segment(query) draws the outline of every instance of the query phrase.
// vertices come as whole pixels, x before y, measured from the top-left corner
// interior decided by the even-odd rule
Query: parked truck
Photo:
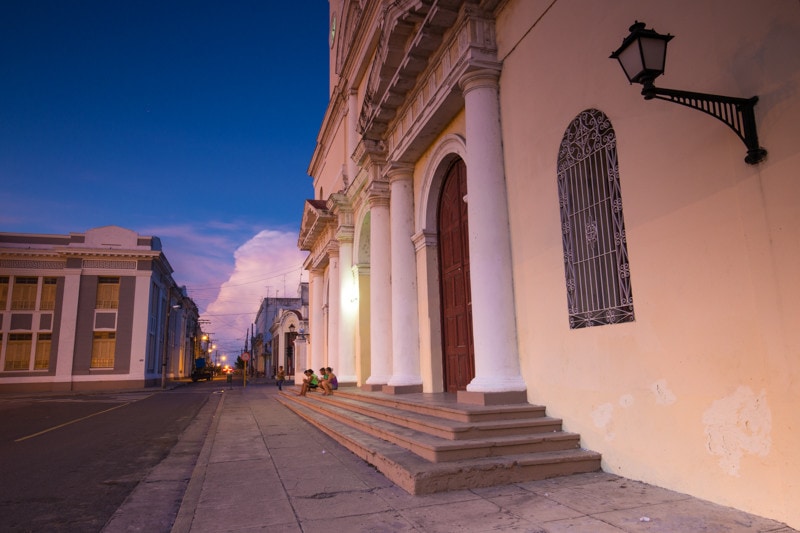
[[[192,381],[195,382],[202,379],[209,381],[213,380],[214,376],[214,370],[212,366],[207,365],[205,358],[199,358],[195,360],[195,368],[192,373],[191,376]]]

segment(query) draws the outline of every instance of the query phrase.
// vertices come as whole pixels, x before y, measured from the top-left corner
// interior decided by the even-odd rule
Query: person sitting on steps
[[[336,376],[333,372],[331,366],[326,368],[321,368],[320,371],[322,376],[320,382],[320,386],[323,390],[324,395],[332,395],[333,390],[338,389],[338,380]]]
[[[313,370],[309,369],[303,372],[306,376],[303,380],[301,391],[297,394],[301,396],[306,396],[306,393],[310,390],[316,390],[318,386],[319,379]]]

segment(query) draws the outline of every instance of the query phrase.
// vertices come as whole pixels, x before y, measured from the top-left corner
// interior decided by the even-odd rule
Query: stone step
[[[374,436],[331,417],[320,420],[320,402],[315,398],[301,398],[287,394],[276,396],[279,402],[346,447],[356,455],[374,466],[390,480],[411,494],[421,494],[492,486],[600,470],[600,454],[576,448],[565,450],[463,459],[443,462],[432,462],[394,443]]]
[[[327,397],[313,395],[305,397],[289,397],[292,401],[300,402],[318,413],[317,422],[326,423],[327,420],[335,419],[354,428],[402,447],[431,462],[441,462],[484,457],[496,457],[506,455],[577,449],[580,444],[578,434],[559,431],[552,431],[547,433],[517,434],[456,440],[444,438],[416,430],[409,422],[416,417],[426,416],[415,413],[406,413],[404,417],[395,417],[395,423],[376,418],[353,409],[351,401],[339,399],[331,400]]]
[[[333,397],[320,395],[316,396],[321,401],[383,421],[392,423],[444,439],[453,440],[462,440],[538,434],[558,432],[562,430],[562,420],[546,416],[540,416],[538,411],[534,411],[532,418],[504,418],[465,422],[426,413],[436,411],[429,409],[424,413],[409,408],[404,404],[389,405],[384,403],[364,402],[360,398],[337,394]]]
[[[351,398],[365,403],[376,404],[461,422],[472,422],[526,419],[545,416],[545,407],[525,403],[519,404],[497,405],[486,406],[457,403],[455,394],[439,393],[441,394],[421,393],[395,395],[378,392],[366,392],[354,387],[346,387],[335,391],[334,395],[338,397]]]

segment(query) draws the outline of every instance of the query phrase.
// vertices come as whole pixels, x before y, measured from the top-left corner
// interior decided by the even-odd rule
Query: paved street
[[[376,469],[278,403],[275,385],[257,384],[224,392],[219,402],[171,533],[205,533],[265,531],[272,533],[397,532],[430,533],[512,531],[531,533],[741,533],[745,532],[796,533],[784,524],[644,483],[601,472],[486,488],[413,496],[394,485]],[[128,519],[106,533],[121,531],[158,531],[149,524],[137,523],[137,514],[129,512]],[[142,501],[147,501],[147,491],[142,490]]]
[[[99,531],[147,473],[165,458],[215,390],[215,384],[196,384],[167,391],[156,390],[112,393],[81,393],[24,395],[6,394],[0,396],[0,414],[3,420],[0,430],[0,521],[3,531]],[[182,490],[175,505],[176,513]]]
[[[132,531],[188,533],[260,531],[283,532],[339,531],[378,532],[523,531],[533,533],[575,533],[796,532],[785,524],[603,472],[509,485],[420,496],[408,495],[363,461],[278,403],[274,385],[256,382],[243,389],[239,380],[229,386],[223,378],[210,383],[189,384],[172,390],[85,395],[0,396],[0,414],[6,422],[0,429],[0,530],[13,532],[68,531],[115,533]]]

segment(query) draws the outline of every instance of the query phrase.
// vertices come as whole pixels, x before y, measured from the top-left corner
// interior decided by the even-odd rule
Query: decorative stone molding
[[[353,206],[350,198],[344,194],[340,193],[335,193],[330,196],[328,200],[328,210],[337,217],[338,226],[337,231],[337,240],[340,234],[346,235],[349,231],[350,235],[350,241],[352,241],[352,236],[354,220],[353,215]]]
[[[366,138],[378,139],[383,137],[399,106],[405,101],[407,92],[413,88],[418,75],[427,67],[430,54],[438,48],[444,35],[457,18],[458,2],[449,6],[439,1],[432,10],[433,2],[420,1],[385,10],[381,25],[381,36],[369,76],[358,128]]]
[[[401,180],[411,180],[413,177],[413,172],[414,166],[411,164],[399,162],[391,162],[386,169],[385,174],[388,179],[389,183]]]
[[[365,21],[363,15],[365,7],[370,0],[348,0],[342,11],[341,16],[340,28],[338,30],[338,36],[335,36],[335,41],[334,46],[336,47],[335,62],[335,70],[336,74],[341,75],[345,66],[346,54],[347,50],[351,49],[354,39],[363,32],[358,31]]]
[[[307,200],[305,204],[300,233],[298,239],[298,246],[301,250],[310,251],[314,247],[314,243],[318,241],[321,234],[326,230],[328,226],[335,218],[328,210],[325,202],[318,200]]]
[[[493,69],[499,72],[502,64],[498,61],[495,27],[492,16],[475,4],[459,4],[461,8],[457,14],[454,10],[458,7],[446,8],[438,2],[414,31],[414,37],[407,45],[408,35],[404,37],[402,53],[389,54],[381,49],[373,68],[362,108],[360,129],[364,138],[385,141],[387,154],[394,161],[414,161],[430,143],[463,107],[463,96],[458,85],[464,74],[473,70]],[[396,21],[390,30],[402,34],[404,26]],[[388,35],[380,43],[391,43],[397,36]],[[425,58],[424,68],[420,68],[421,58]]]
[[[353,225],[345,226],[340,225],[337,229],[335,236],[336,240],[340,243],[353,243],[354,239],[354,229]]]
[[[496,69],[478,69],[468,71],[459,79],[459,84],[464,94],[474,89],[487,88],[497,89],[499,85],[499,78],[500,72]]]
[[[21,269],[35,269],[58,270],[66,268],[66,261],[30,260],[3,259],[0,262],[0,268]]]
[[[389,183],[385,181],[373,181],[367,188],[367,194],[368,204],[370,208],[381,206],[389,206],[390,202],[390,190]]]
[[[137,262],[134,260],[120,260],[116,261],[112,260],[83,260],[82,264],[82,268],[89,269],[115,269],[136,270],[137,266]]]
[[[329,259],[334,257],[338,258],[339,254],[339,243],[335,240],[330,240],[325,244],[324,251],[325,255],[327,255]]]
[[[357,164],[362,167],[367,167],[373,165],[383,165],[386,161],[386,150],[384,142],[362,138],[354,150],[353,157]]]
[[[370,264],[366,263],[353,264],[352,271],[355,276],[370,276]]]
[[[438,246],[438,232],[427,230],[423,230],[413,235],[412,238],[413,243],[417,252],[427,247],[434,247]]]

